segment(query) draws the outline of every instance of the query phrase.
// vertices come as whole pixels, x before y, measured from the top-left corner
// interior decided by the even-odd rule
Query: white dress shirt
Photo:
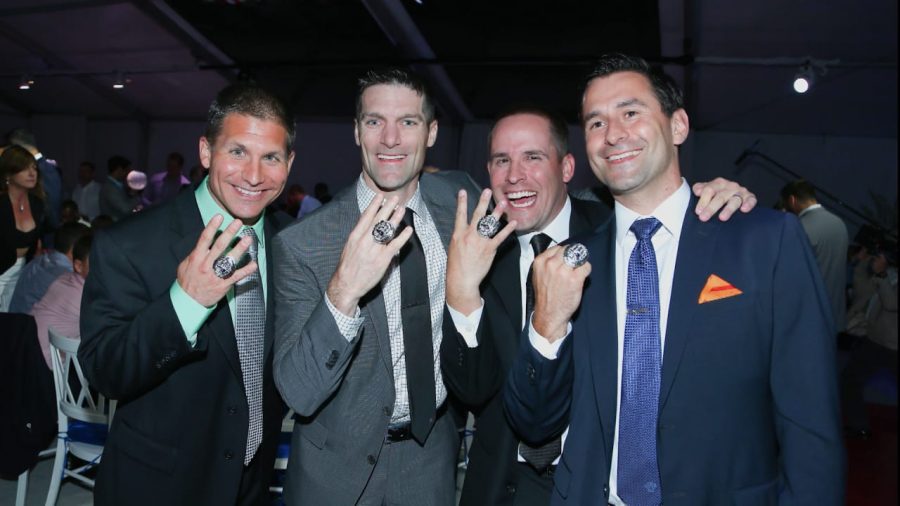
[[[657,264],[658,271],[660,306],[660,351],[664,352],[666,330],[679,241],[684,220],[690,201],[690,188],[682,178],[682,185],[650,214],[645,216],[637,213],[616,202],[614,207],[616,223],[615,274],[616,285],[617,323],[617,389],[616,426],[609,480],[610,488],[609,503],[618,506],[626,506],[617,494],[618,426],[621,391],[622,360],[624,347],[624,332],[626,317],[627,276],[628,262],[637,240],[634,234],[629,230],[633,222],[640,218],[655,217],[663,224],[652,238]],[[557,358],[559,349],[571,331],[571,323],[567,331],[567,336],[554,342],[550,343],[535,331],[533,325],[529,324],[529,338],[533,347],[545,357],[552,360]]]

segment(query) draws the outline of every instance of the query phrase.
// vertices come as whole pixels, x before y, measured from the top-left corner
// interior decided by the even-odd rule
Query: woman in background
[[[41,248],[40,240],[45,218],[44,194],[40,183],[36,160],[29,151],[17,145],[13,145],[6,148],[0,156],[0,273],[0,312],[6,312],[21,269]]]

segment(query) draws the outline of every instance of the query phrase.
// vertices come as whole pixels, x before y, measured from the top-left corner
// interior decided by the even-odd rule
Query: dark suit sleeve
[[[458,332],[453,324],[451,315],[445,310],[444,320],[449,322],[441,347],[441,364],[444,381],[449,390],[468,408],[476,410],[496,395],[500,389],[504,380],[503,367],[498,355],[490,328],[489,307],[486,301],[476,335],[478,347],[469,347],[462,335]]]
[[[840,428],[839,400],[836,379],[836,342],[831,330],[830,307],[814,257],[798,221],[790,216],[783,230],[778,258],[774,274],[774,325],[771,374],[770,382],[775,408],[776,426],[785,478],[780,504],[843,504],[844,490],[844,453]]]
[[[532,444],[542,443],[563,432],[568,424],[573,388],[573,363],[572,340],[574,336],[570,334],[559,350],[558,359],[550,360],[542,356],[529,342],[527,328],[523,331],[522,340],[518,354],[511,367],[503,393],[505,410],[509,421],[514,430],[525,441]]]
[[[86,281],[82,299],[81,328],[81,342],[78,354],[90,385],[111,398],[126,399],[137,396],[160,383],[176,369],[180,359],[190,354],[203,352],[205,344],[199,341],[196,349],[190,348],[166,290],[152,297],[146,283],[146,275],[160,276],[165,266],[155,265],[141,266],[138,262],[152,256],[146,253],[141,260],[123,250],[124,239],[101,232],[95,237],[90,258],[91,272]],[[153,269],[152,274],[144,269]]]

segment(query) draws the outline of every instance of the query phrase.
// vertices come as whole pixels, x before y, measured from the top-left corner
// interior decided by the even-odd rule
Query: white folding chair
[[[91,487],[95,481],[87,476],[86,472],[98,464],[100,460],[115,406],[115,401],[111,401],[108,407],[105,397],[99,394],[92,393],[77,358],[77,352],[80,340],[61,336],[50,328],[49,333],[52,366],[58,410],[58,431],[54,465],[46,502],[46,506],[55,506],[62,480],[68,477],[74,478]],[[67,469],[66,462],[70,454],[87,463],[76,468]]]
[[[281,431],[278,444],[274,466],[275,470],[275,483],[269,487],[270,492],[281,494],[283,493],[283,475],[287,467],[290,454],[291,445],[291,441],[294,425],[294,415],[295,413],[293,409],[289,409],[283,419]]]

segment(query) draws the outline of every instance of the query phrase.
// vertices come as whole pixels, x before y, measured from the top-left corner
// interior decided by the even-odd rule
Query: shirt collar
[[[616,223],[616,244],[622,244],[633,222],[641,218],[654,217],[660,221],[665,229],[676,238],[680,237],[685,214],[689,206],[691,193],[686,181],[683,177],[681,186],[648,215],[641,215],[616,201],[614,206]]]
[[[554,243],[559,243],[569,238],[570,226],[570,220],[572,208],[571,201],[567,194],[567,196],[563,207],[557,215],[544,229],[523,234],[517,236],[521,250],[531,250],[530,241],[537,233],[543,233],[549,236]]]
[[[823,207],[822,205],[817,203],[818,204],[813,204],[809,206],[803,210],[798,214],[798,217],[803,216],[803,215],[816,209],[819,209]]]
[[[115,186],[121,189],[122,187],[123,189],[123,183],[119,181],[111,176],[107,176],[108,180],[112,182]]]
[[[361,173],[356,186],[357,201],[360,213],[363,213],[377,193],[368,186],[363,178]],[[420,186],[417,181],[416,189],[409,201],[404,204],[399,202],[398,206],[408,207],[413,210],[416,215],[422,216],[422,202],[420,190]]]
[[[213,197],[208,187],[209,177],[207,175],[195,191],[195,198],[205,227],[216,214],[220,214],[225,218],[219,228],[220,231],[224,230],[235,218],[217,203]],[[264,221],[265,215],[265,209],[255,224],[249,227],[253,229],[257,237],[259,249],[265,249]]]

